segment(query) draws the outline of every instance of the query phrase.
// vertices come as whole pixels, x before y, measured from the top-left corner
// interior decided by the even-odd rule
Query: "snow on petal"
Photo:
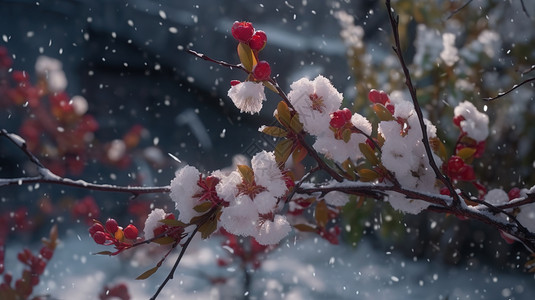
[[[354,113],[351,118],[351,123],[358,129],[364,133],[368,135],[371,135],[372,131],[372,126],[368,119],[361,115],[357,113]]]
[[[332,191],[328,193],[327,193],[324,198],[327,204],[335,206],[344,206],[349,200],[349,196],[346,194],[342,192],[336,191]]]
[[[417,214],[427,208],[431,204],[421,200],[412,199],[408,199],[402,194],[395,192],[387,192],[388,196],[388,201],[394,209],[407,213],[413,214]]]
[[[164,224],[158,221],[165,219],[166,215],[166,212],[162,209],[157,208],[153,210],[152,210],[150,214],[148,216],[145,222],[144,229],[144,236],[146,240],[150,239],[154,237],[154,229]]]
[[[447,66],[453,66],[459,59],[458,53],[458,49],[455,46],[455,35],[452,33],[445,33],[442,35],[443,45],[444,47],[441,53],[440,52],[440,57],[444,62]]]
[[[286,237],[291,230],[291,227],[286,217],[281,215],[275,215],[273,222],[269,220],[264,220],[260,225],[258,230],[254,236],[258,243],[265,245],[271,245],[279,243],[282,239]]]
[[[456,117],[461,116],[465,119],[460,122],[460,126],[463,132],[467,133],[467,136],[479,142],[484,140],[488,137],[489,133],[488,125],[489,121],[488,116],[484,113],[479,112],[475,106],[471,102],[465,101],[456,106],[454,110],[454,116]]]
[[[234,201],[234,199],[238,193],[237,185],[241,183],[242,179],[241,175],[237,171],[233,171],[226,176],[221,176],[219,182],[216,186],[216,191],[219,197],[225,201],[228,202]]]
[[[243,236],[253,236],[256,232],[256,227],[258,220],[257,208],[251,199],[245,195],[240,195],[233,201],[229,207],[225,207],[222,211],[219,224],[230,233]]]
[[[265,192],[261,192],[255,196],[253,201],[256,207],[259,214],[266,214],[270,213],[274,211],[277,205],[277,198],[272,195],[269,191],[263,191]]]
[[[198,200],[192,196],[201,191],[197,183],[199,179],[200,173],[194,166],[185,166],[176,173],[175,177],[171,182],[171,188],[170,197],[175,202],[175,206],[179,213],[178,220],[188,224],[192,217],[199,215],[193,208],[198,204]]]
[[[233,86],[228,90],[228,95],[231,99],[237,108],[239,108],[241,112],[249,113],[252,114],[257,113],[261,110],[262,106],[262,102],[266,100],[263,84],[254,82],[246,81]]]
[[[256,184],[260,185],[266,188],[270,192],[272,196],[279,197],[285,194],[287,190],[283,175],[278,166],[273,152],[260,151],[252,158],[251,163],[254,172],[255,180]]]
[[[495,205],[499,205],[507,203],[509,200],[508,194],[503,190],[501,189],[493,189],[488,191],[484,198],[484,201],[490,204]]]
[[[321,135],[329,131],[330,114],[339,108],[343,98],[341,93],[337,91],[327,78],[319,75],[313,81],[303,78],[291,84],[291,90],[288,95],[288,99],[299,115],[299,119],[303,124],[305,131],[317,136]]]

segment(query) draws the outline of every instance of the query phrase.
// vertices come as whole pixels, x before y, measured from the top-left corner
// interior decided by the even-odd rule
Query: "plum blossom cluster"
[[[233,25],[231,31],[232,36],[239,42],[237,52],[241,62],[241,65],[249,74],[244,83],[237,80],[231,81],[231,87],[228,92],[228,95],[236,106],[240,111],[253,114],[259,112],[262,107],[262,102],[266,100],[264,89],[264,85],[269,84],[271,72],[271,68],[268,62],[259,60],[259,52],[265,48],[267,41],[267,35],[262,30],[255,30],[251,23],[244,21],[240,22],[236,21]]]
[[[186,224],[199,223],[207,212],[216,215],[217,219],[211,221],[213,225],[207,235],[209,235],[220,227],[233,234],[253,237],[261,244],[265,245],[277,243],[289,233],[291,229],[290,225],[285,216],[279,213],[284,203],[280,200],[288,191],[285,178],[276,161],[273,153],[264,151],[255,155],[251,161],[251,167],[244,165],[238,165],[237,169],[227,174],[217,170],[205,178],[194,166],[186,166],[179,170],[171,183],[171,198],[176,204],[176,208],[179,212],[178,220]]]
[[[327,78],[319,75],[313,81],[303,78],[295,82],[290,86],[291,90],[288,96],[289,101],[297,113],[305,131],[306,132],[316,137],[316,141],[313,146],[317,151],[323,154],[328,158],[340,163],[349,159],[356,160],[362,156],[359,150],[358,144],[366,142],[367,138],[371,133],[372,129],[370,122],[364,117],[357,113],[352,114],[348,109],[340,110],[340,106],[344,96],[336,90]]]

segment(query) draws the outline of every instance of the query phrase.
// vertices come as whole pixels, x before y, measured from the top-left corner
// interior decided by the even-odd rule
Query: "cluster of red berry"
[[[270,79],[271,71],[269,63],[265,61],[258,61],[258,53],[265,48],[267,41],[267,37],[264,31],[254,29],[252,23],[243,21],[241,22],[236,21],[233,25],[231,29],[232,36],[241,44],[238,49],[238,53],[243,66],[249,70],[253,76],[251,79],[258,81],[265,81]],[[242,56],[248,56],[249,52],[252,52],[253,60],[250,71],[247,66],[250,64],[244,64],[243,61]],[[232,86],[240,82],[238,81],[231,81]]]
[[[0,299],[27,299],[32,293],[35,286],[39,284],[40,276],[43,274],[48,263],[52,257],[57,244],[57,227],[54,226],[50,234],[50,239],[43,239],[43,246],[40,250],[38,255],[34,255],[29,249],[24,249],[17,255],[17,259],[22,263],[28,267],[23,270],[21,278],[20,278],[15,281],[14,287],[11,286],[14,277],[9,273],[5,273],[3,277],[3,283],[0,284]],[[5,253],[2,245],[0,248],[0,274],[4,273],[4,259]]]
[[[97,221],[89,228],[89,232],[91,236],[97,244],[106,245],[106,246],[113,245],[118,250],[115,252],[106,254],[115,255],[132,246],[137,239],[139,233],[137,228],[132,224],[130,224],[125,228],[120,227],[115,219],[110,218],[106,221],[105,225],[103,225]]]

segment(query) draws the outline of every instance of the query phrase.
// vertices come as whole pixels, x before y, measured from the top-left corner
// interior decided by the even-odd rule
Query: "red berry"
[[[247,44],[251,39],[254,33],[254,29],[251,23],[249,22],[244,22],[246,21],[241,22],[235,21],[231,29],[232,36],[237,40],[240,42],[245,43]]]
[[[477,143],[476,148],[476,152],[474,153],[474,157],[477,158],[481,157],[484,152],[486,144],[486,142],[484,141],[480,141],[482,142]]]
[[[105,226],[108,232],[113,234],[114,233],[118,230],[118,225],[116,221],[116,220],[110,218],[106,221]]]
[[[105,233],[101,231],[98,231],[92,236],[94,240],[97,244],[104,244],[106,242],[107,238]]]
[[[239,80],[231,80],[230,83],[231,86],[233,86],[237,85],[241,83]]]
[[[457,116],[453,118],[453,123],[458,127],[460,127],[460,123],[466,119],[461,115]]]
[[[89,232],[92,237],[96,232],[102,232],[104,231],[104,227],[99,223],[95,223],[89,228]]]
[[[13,71],[12,76],[12,77],[17,83],[21,83],[29,81],[28,80],[28,76],[26,72],[24,71]]]
[[[268,80],[270,77],[271,73],[271,69],[269,63],[265,61],[261,61],[257,63],[257,64],[253,69],[253,74],[256,79],[260,81]]]
[[[393,115],[395,111],[395,109],[394,105],[390,104],[392,103],[387,103],[386,106],[387,110]]]
[[[264,31],[258,30],[260,31],[256,31],[249,42],[249,45],[252,50],[261,51],[265,46],[267,42],[267,37]]]
[[[369,100],[373,103],[379,103],[386,106],[386,103],[390,102],[388,95],[383,91],[378,91],[374,89],[371,89],[368,95]]]
[[[457,156],[451,156],[448,162],[448,163],[447,167],[450,172],[455,173],[459,173],[461,169],[465,166],[465,162],[463,161],[461,157]]]
[[[128,239],[136,239],[138,235],[138,230],[134,225],[130,224],[124,229],[124,236]]]
[[[520,190],[518,187],[513,187],[508,193],[509,200],[512,200],[521,197]]]
[[[351,120],[351,112],[349,109],[345,108],[343,110],[339,110],[334,112],[331,114],[331,118],[330,125],[335,128],[340,128],[344,127],[345,124]]]
[[[45,246],[46,247],[41,248],[40,253],[40,254],[44,259],[49,260],[50,260],[53,255],[53,250]]]
[[[4,273],[4,283],[7,283],[5,284],[10,285],[13,277],[12,276],[10,273],[6,273],[5,275]]]
[[[465,165],[459,172],[460,178],[461,180],[466,181],[470,181],[475,180],[475,174],[472,166],[470,165]]]
[[[448,188],[447,187],[443,187],[440,189],[440,193],[441,195],[445,195],[449,196],[450,194],[450,192]]]

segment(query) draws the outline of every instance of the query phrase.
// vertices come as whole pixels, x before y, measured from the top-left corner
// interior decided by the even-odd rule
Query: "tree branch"
[[[461,201],[452,184],[448,177],[445,176],[440,170],[434,160],[427,133],[427,128],[423,120],[423,114],[417,98],[416,90],[411,79],[410,73],[404,59],[401,49],[399,33],[398,27],[399,23],[399,18],[394,16],[394,12],[391,6],[390,0],[386,0],[386,8],[387,8],[390,21],[393,32],[395,45],[393,49],[397,56],[403,70],[405,78],[405,83],[409,90],[412,100],[419,122],[422,133],[422,142],[424,145],[426,153],[430,165],[438,179],[443,182],[450,192],[453,198],[453,205],[459,205]]]
[[[535,77],[524,80],[524,81],[520,83],[521,84],[515,85],[508,90],[507,91],[498,93],[498,95],[494,97],[489,97],[481,99],[489,102],[500,98],[508,94],[521,86],[530,82],[535,81]]]
[[[0,129],[0,136],[4,136],[24,152],[31,162],[37,166],[39,176],[15,178],[0,178],[0,188],[3,186],[28,184],[39,183],[45,183],[68,186],[78,188],[101,191],[112,192],[117,192],[133,194],[135,196],[142,194],[157,193],[166,193],[170,192],[170,186],[150,187],[120,186],[105,184],[99,184],[91,183],[81,180],[75,180],[61,177],[53,173],[41,163],[39,159],[32,153],[28,150],[27,145],[24,139],[17,135],[6,131],[5,129]]]

